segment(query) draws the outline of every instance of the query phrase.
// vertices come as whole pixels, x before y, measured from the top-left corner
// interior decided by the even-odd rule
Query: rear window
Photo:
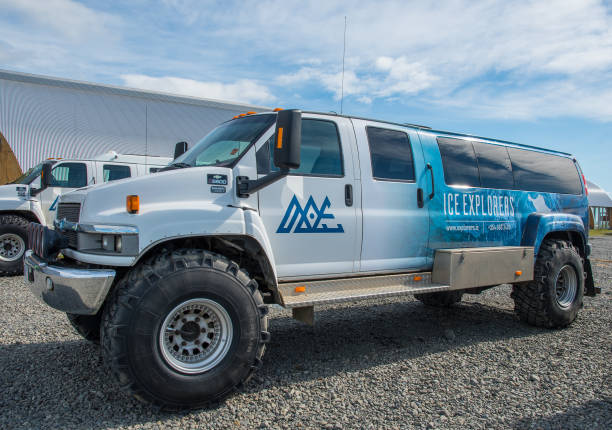
[[[415,177],[412,152],[409,139],[406,133],[394,130],[372,127],[367,127],[366,131],[370,148],[373,177],[377,179],[397,181],[414,181]]]
[[[473,146],[470,141],[460,139],[446,138],[438,138],[437,141],[441,154],[443,166],[445,182],[449,185],[454,185],[476,187],[480,187],[480,181],[477,161]]]
[[[105,182],[127,178],[131,176],[130,166],[120,165],[108,165],[104,164],[103,167],[103,181]]]
[[[514,148],[508,148],[513,170],[516,188],[521,190],[553,193],[570,194],[582,194],[582,186],[575,163],[571,159],[554,155],[525,150]]]
[[[476,154],[481,185],[482,188],[514,189],[514,181],[511,162],[506,147],[502,146],[477,142],[473,142],[473,146]]]

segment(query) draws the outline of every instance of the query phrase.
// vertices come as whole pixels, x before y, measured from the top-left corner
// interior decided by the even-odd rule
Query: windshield
[[[227,166],[240,157],[247,147],[258,139],[275,121],[277,115],[271,114],[264,114],[245,117],[222,124],[207,135],[190,150],[173,161],[170,166],[183,167],[212,166]]]
[[[42,171],[42,167],[44,163],[39,163],[39,164],[31,168],[11,183],[14,184],[22,184],[27,185],[40,176]]]

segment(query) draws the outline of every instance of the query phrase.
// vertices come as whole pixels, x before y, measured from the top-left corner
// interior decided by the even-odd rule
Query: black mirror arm
[[[238,176],[236,179],[236,190],[238,197],[245,198],[252,194],[288,175],[290,169],[285,169],[273,172],[261,178],[255,180],[251,180],[245,176]]]

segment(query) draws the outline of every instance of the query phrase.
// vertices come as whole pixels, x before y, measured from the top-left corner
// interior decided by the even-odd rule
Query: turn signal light
[[[515,276],[520,276],[522,275],[522,271],[518,270],[516,271],[515,272]]]
[[[306,287],[304,286],[299,286],[295,287],[295,292],[298,293],[302,293],[306,291]]]
[[[139,211],[139,196],[137,195],[128,195],[126,199],[126,209],[128,213],[133,214],[138,213]]]
[[[414,279],[414,281],[421,281],[423,279],[422,276],[416,276],[412,279]]]
[[[284,110],[281,108],[276,108],[272,110],[274,111],[272,112],[276,112]]]

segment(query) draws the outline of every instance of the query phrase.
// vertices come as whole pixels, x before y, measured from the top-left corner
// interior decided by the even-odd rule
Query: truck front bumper
[[[58,310],[75,314],[91,315],[96,314],[103,304],[116,275],[115,270],[101,269],[80,269],[56,266],[52,266],[29,250],[25,253],[24,264],[24,278],[31,292],[44,303]]]

